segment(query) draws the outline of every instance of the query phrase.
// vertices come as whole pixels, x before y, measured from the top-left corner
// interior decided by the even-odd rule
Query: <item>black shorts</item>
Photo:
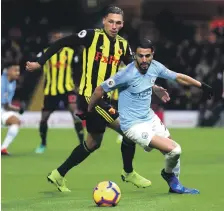
[[[68,92],[64,93],[66,94],[59,94],[55,96],[47,95],[44,96],[44,104],[42,110],[45,111],[53,111],[59,109],[60,102],[61,103],[63,103],[65,108],[68,108],[68,105],[71,104],[76,103],[76,101],[77,95],[72,91]]]
[[[106,101],[102,99],[101,99],[98,104],[94,109],[92,112],[88,113],[86,120],[86,127],[88,132],[93,133],[104,133],[107,125],[113,122],[117,119],[119,115],[117,111]],[[90,99],[90,97],[86,97],[81,95],[77,95],[77,101],[78,109],[84,113],[84,114],[87,113],[88,106]]]

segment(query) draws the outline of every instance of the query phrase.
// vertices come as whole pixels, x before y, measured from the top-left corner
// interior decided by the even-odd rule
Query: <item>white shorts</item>
[[[138,144],[146,150],[144,151],[151,151],[152,148],[149,147],[149,143],[150,143],[153,136],[156,135],[167,138],[170,136],[169,130],[166,128],[157,115],[155,115],[152,120],[153,121],[147,122],[145,122],[134,125],[126,131],[124,133],[127,138]]]
[[[12,111],[7,111],[3,109],[1,109],[1,122],[4,126],[6,123],[6,122],[10,117],[15,116],[20,119],[20,114],[16,112]]]

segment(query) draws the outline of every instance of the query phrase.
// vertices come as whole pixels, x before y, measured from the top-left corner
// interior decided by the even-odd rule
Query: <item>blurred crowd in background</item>
[[[165,105],[160,105],[160,108],[180,110],[192,110],[201,109],[202,118],[213,114],[206,113],[208,108],[214,108],[218,107],[218,111],[223,110],[223,97],[224,45],[224,5],[217,6],[216,12],[213,16],[201,17],[190,17],[187,21],[165,7],[152,16],[143,15],[150,12],[154,9],[144,11],[144,1],[141,1],[142,7],[140,15],[134,16],[132,12],[125,8],[125,25],[120,34],[128,39],[131,45],[134,44],[138,37],[146,36],[154,42],[155,46],[155,59],[161,62],[174,71],[187,74],[201,81],[204,81],[213,86],[215,91],[213,99],[208,102],[204,100],[201,90],[193,87],[192,88],[180,87],[175,83],[162,80],[158,80],[157,83],[168,89],[172,99],[171,102]],[[27,73],[24,68],[26,61],[30,60],[34,61],[38,53],[44,48],[48,46],[48,39],[49,33],[53,30],[58,29],[62,30],[65,34],[74,33],[86,28],[90,28],[101,27],[101,20],[104,8],[110,4],[116,4],[117,1],[109,0],[93,1],[68,1],[51,0],[27,1],[24,0],[18,1],[2,0],[2,35],[1,39],[2,49],[2,55],[1,59],[2,67],[9,62],[14,61],[21,65],[21,77],[18,84],[16,95],[16,99],[22,100],[28,103],[36,84],[40,73]],[[88,3],[101,3],[96,9],[89,9]],[[77,59],[77,68],[76,72],[80,74],[81,70],[79,64],[80,59]],[[77,58],[81,55],[80,51],[77,51]],[[94,8],[92,4],[89,8]],[[219,19],[219,23],[214,21]]]

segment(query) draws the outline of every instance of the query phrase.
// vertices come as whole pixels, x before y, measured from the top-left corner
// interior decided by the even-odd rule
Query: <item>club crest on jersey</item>
[[[64,62],[67,60],[67,56],[63,56],[62,58]]]
[[[120,55],[124,53],[123,52],[122,49],[119,49],[118,52]]]
[[[147,132],[143,132],[142,134],[142,138],[145,139],[147,139],[149,135]]]
[[[112,79],[108,79],[106,82],[109,88],[110,86],[110,88],[113,87],[115,85],[115,81]]]

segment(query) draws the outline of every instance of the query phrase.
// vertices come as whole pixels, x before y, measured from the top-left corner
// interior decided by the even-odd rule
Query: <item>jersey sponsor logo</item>
[[[131,93],[131,94],[140,99],[144,98],[148,98],[152,93],[152,88],[151,87],[141,92],[137,93]]]
[[[108,56],[104,56],[101,52],[96,52],[95,57],[95,61],[99,61],[104,63],[116,65],[116,66],[120,64],[120,60],[116,58],[117,57],[111,55],[107,57]]]
[[[78,37],[83,38],[86,36],[87,32],[86,30],[83,30],[78,33]]]
[[[115,85],[115,81],[112,79],[108,79],[106,82],[107,85],[109,85],[107,86],[111,88],[112,87]]]

